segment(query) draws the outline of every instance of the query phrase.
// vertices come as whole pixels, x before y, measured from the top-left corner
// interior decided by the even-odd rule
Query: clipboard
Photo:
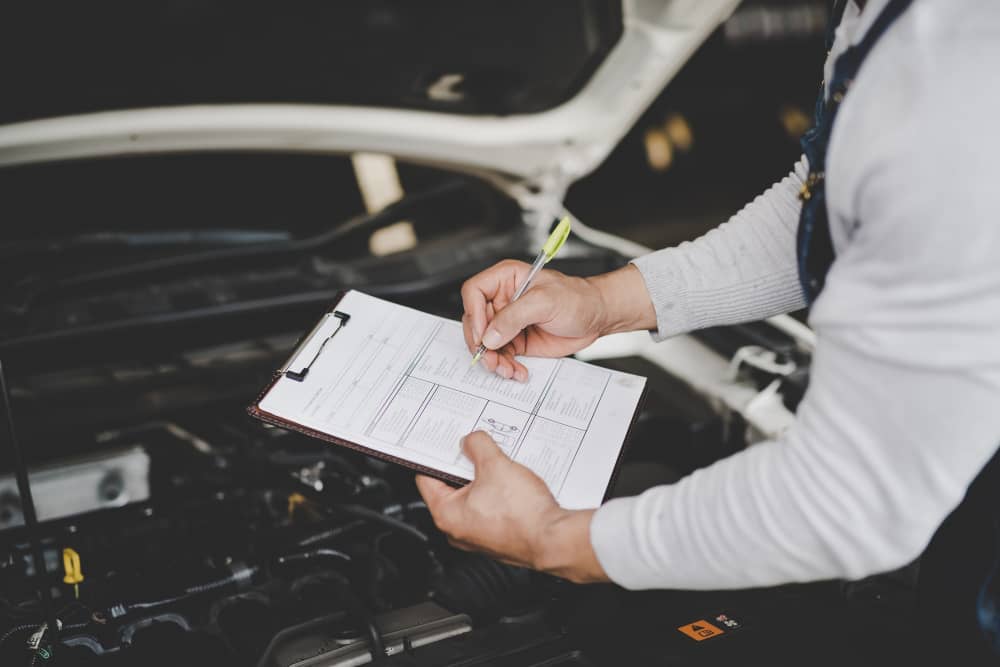
[[[335,313],[341,313],[341,323],[337,331],[350,322],[350,314],[335,310],[347,292],[340,291],[312,329],[301,337],[284,365],[273,372],[271,380],[264,387],[247,410],[250,416],[268,424],[288,430],[298,432],[310,437],[359,452],[365,455],[387,462],[403,466],[416,472],[436,478],[455,486],[463,486],[471,481],[457,476],[367,447],[358,443],[343,439],[274,415],[261,409],[260,403],[278,381],[287,376],[290,370],[293,374],[292,379],[302,376],[301,371],[291,370],[292,364],[322,328],[323,324],[331,317],[336,317]],[[333,339],[327,338],[324,347]]]
[[[352,450],[373,458],[405,467],[415,472],[439,479],[453,486],[459,487],[469,483],[472,478],[460,475],[383,451],[273,413],[261,407],[263,401],[279,382],[306,383],[315,371],[314,366],[324,353],[337,344],[342,332],[357,321],[355,314],[341,304],[348,292],[343,291],[338,294],[311,330],[301,337],[285,363],[273,372],[269,381],[262,389],[247,410],[250,416],[273,426],[300,433],[315,439]],[[645,399],[647,388],[644,382],[640,397],[636,404],[602,496],[602,501],[606,500],[615,482],[633,430]],[[332,332],[325,335],[316,350],[305,358],[299,359],[332,320],[336,325]]]

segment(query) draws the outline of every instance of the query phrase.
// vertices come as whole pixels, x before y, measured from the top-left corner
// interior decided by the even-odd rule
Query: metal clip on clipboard
[[[337,326],[330,335],[326,337],[320,345],[312,359],[301,370],[297,371],[291,370],[286,367],[283,371],[283,375],[287,378],[299,382],[304,381],[311,368],[320,356],[326,346],[348,322],[350,318],[349,314],[339,311],[326,314],[312,332],[303,341],[290,357],[289,366],[292,360],[296,359],[304,347],[311,341],[313,337],[325,324],[330,317],[336,317],[339,321]]]

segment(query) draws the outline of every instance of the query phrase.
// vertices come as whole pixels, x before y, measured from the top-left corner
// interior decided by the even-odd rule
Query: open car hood
[[[88,96],[102,110],[51,116],[67,106],[45,96],[38,105],[17,98],[0,129],[0,166],[102,156],[191,151],[281,151],[330,153],[381,152],[408,160],[481,173],[521,187],[522,199],[540,195],[558,200],[570,183],[596,168],[677,71],[720,22],[729,16],[739,0],[624,0],[619,3],[554,3],[578,18],[569,28],[580,38],[567,40],[575,55],[565,62],[538,59],[542,74],[521,79],[494,75],[492,82],[508,94],[498,99],[479,98],[465,88],[464,74],[425,76],[420,69],[405,81],[424,76],[426,100],[392,94],[392,85],[376,90],[360,85],[346,103],[314,103],[325,98],[319,93],[306,100],[257,102],[220,82],[229,95],[226,102],[219,102],[212,88],[179,88],[176,95],[159,98],[140,85],[146,97]],[[554,30],[541,16],[550,12],[549,4],[524,3],[531,10],[515,12],[522,25]],[[521,50],[522,44],[503,29],[497,29],[510,55]],[[547,46],[543,36],[532,34],[526,44]],[[19,73],[14,90],[33,90]],[[132,108],[148,99],[159,100],[161,105]],[[130,55],[119,53],[107,62],[127,61]],[[290,95],[274,94],[270,100],[288,100]],[[226,33],[204,37],[226,41]],[[463,31],[458,21],[448,31]],[[405,84],[398,90],[413,90],[413,85]],[[572,80],[554,81],[563,74]]]
[[[132,87],[122,86],[120,96],[79,97],[99,108],[72,110],[78,96],[5,99],[0,104],[0,167],[103,157],[238,151],[331,154],[375,152],[483,176],[516,199],[529,230],[545,234],[568,186],[599,165],[683,64],[738,4],[736,0],[615,0],[519,4],[541,11],[575,6],[597,20],[574,23],[591,47],[578,49],[566,68],[542,62],[545,77],[511,81],[501,99],[450,99],[462,87],[444,75],[428,80],[439,100],[385,94],[412,88],[357,89],[345,100],[251,101],[233,93],[232,99],[214,99],[210,88],[162,97],[128,97]],[[428,244],[427,255],[370,257],[347,246],[334,258],[325,255],[348,223],[309,237],[245,248],[225,248],[227,266],[203,261],[207,253],[130,264],[99,264],[82,277],[73,273],[35,281],[42,298],[11,282],[14,293],[29,300],[10,304],[9,332],[0,332],[0,354],[32,364],[30,372],[55,371],[84,359],[142,359],[149,353],[146,337],[134,333],[156,325],[160,341],[179,347],[229,343],[234,332],[287,333],[329,300],[331,289],[353,286],[395,299],[404,289],[429,293],[521,248],[537,248],[538,240],[527,243],[504,222],[517,214],[512,205],[461,236],[448,227],[449,244]],[[760,393],[733,380],[730,362],[683,336],[655,347],[644,332],[603,339],[581,358],[643,357],[740,414],[754,430],[770,438],[786,427],[792,417],[775,391]],[[575,221],[573,234],[587,246],[587,252],[564,252],[561,260],[577,263],[572,273],[593,274],[650,250]],[[25,26],[0,20],[0,80],[21,65],[4,57],[18,40],[5,39]],[[366,230],[387,222],[421,216],[420,210],[388,208],[350,223]],[[811,331],[791,318],[779,316],[770,322],[809,350],[814,339]],[[5,93],[53,84],[29,68],[17,75]],[[586,78],[557,84],[551,96],[538,86],[555,71],[584,73]],[[80,165],[110,184],[121,185],[121,171],[102,171],[97,163]],[[456,228],[480,198],[472,197],[461,206],[447,203]],[[79,222],[69,215],[58,220],[61,232]],[[199,3],[167,3],[191,13]],[[419,208],[421,194],[398,205]],[[130,415],[129,401],[111,402]],[[161,182],[175,188],[169,168]],[[252,189],[256,183],[236,179],[242,189]],[[428,219],[442,219],[439,209],[430,209]],[[213,181],[190,197],[220,186]],[[128,61],[129,54],[121,53],[108,62]],[[239,199],[234,191],[223,191],[223,199]],[[48,366],[40,370],[34,365],[40,357]],[[137,375],[123,366],[122,377]],[[74,57],[64,50],[56,58]]]

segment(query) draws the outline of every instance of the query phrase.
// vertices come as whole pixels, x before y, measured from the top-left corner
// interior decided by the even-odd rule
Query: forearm
[[[610,580],[598,560],[591,541],[590,526],[595,510],[560,510],[559,514],[551,520],[543,523],[536,538],[535,556],[532,568],[579,583],[603,582]]]
[[[587,279],[595,287],[601,303],[602,321],[600,328],[600,335],[630,331],[654,329],[657,325],[656,312],[642,275],[635,265],[630,264],[620,269]]]

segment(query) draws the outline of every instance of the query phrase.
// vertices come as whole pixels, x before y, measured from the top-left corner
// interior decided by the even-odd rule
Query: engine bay
[[[133,665],[162,664],[291,666],[368,664],[407,665],[499,665],[726,664],[737,656],[766,655],[772,664],[791,664],[816,642],[830,643],[831,627],[859,634],[829,655],[874,655],[887,646],[868,620],[881,619],[883,632],[905,632],[905,612],[913,597],[905,581],[889,577],[861,584],[830,583],[731,593],[629,592],[610,585],[580,586],[453,548],[435,528],[408,471],[250,420],[241,401],[229,398],[193,409],[181,409],[171,418],[97,431],[75,448],[90,454],[58,458],[33,470],[32,479],[40,517],[47,585],[52,589],[60,623],[57,664]],[[703,401],[640,359],[625,358],[603,362],[619,369],[646,373],[654,379],[615,491],[620,496],[675,479],[745,446],[740,422],[721,418]],[[32,640],[43,621],[19,507],[8,476],[0,484],[0,585],[4,631],[0,635],[0,663],[14,665],[40,663]],[[295,341],[290,337],[267,354],[248,344],[217,350],[213,364],[230,363],[249,377],[262,372]],[[169,405],[172,389],[160,386],[159,397]]]
[[[373,215],[347,211],[347,222],[332,227],[318,200],[299,203],[314,214],[290,232],[269,216],[317,166],[271,158],[253,181],[254,160],[212,161],[180,158],[37,167],[4,181],[23,209],[36,200],[40,223],[19,225],[2,247],[8,289],[0,293],[0,353],[10,385],[12,415],[30,467],[44,573],[36,573],[8,451],[0,451],[0,665],[213,665],[299,667],[362,665],[720,665],[881,664],[914,651],[912,570],[855,582],[826,582],[747,591],[629,591],[610,585],[578,585],[458,550],[436,529],[415,488],[412,472],[251,420],[245,408],[340,289],[353,288],[454,319],[462,312],[458,288],[465,277],[505,257],[528,257],[531,241],[516,204],[479,182],[404,169],[403,180],[416,193]],[[587,360],[648,378],[648,391],[612,494],[631,495],[680,478],[750,445],[760,436],[737,412],[646,357],[621,354]],[[244,201],[247,229],[198,228],[190,233],[162,234],[171,216],[186,220],[213,200],[182,197],[166,205],[148,231],[125,224],[148,201],[168,201],[162,184],[192,189],[219,165],[242,165],[216,194],[220,201]],[[794,360],[800,370],[782,379],[782,398],[792,410],[808,379],[808,363],[785,338],[761,324],[699,332],[699,342],[724,370],[739,349],[765,348],[778,365]],[[567,274],[590,275],[624,265],[626,254],[576,237],[552,265]],[[413,225],[420,244],[382,258],[366,251],[369,235],[402,219]],[[83,229],[72,220],[75,198],[44,198],[48,190],[85,193],[128,233],[106,234],[97,215]],[[750,363],[735,369],[751,392],[763,391],[776,378]],[[240,199],[247,181],[285,183],[288,190]],[[46,630],[41,586],[52,596],[58,632]]]

